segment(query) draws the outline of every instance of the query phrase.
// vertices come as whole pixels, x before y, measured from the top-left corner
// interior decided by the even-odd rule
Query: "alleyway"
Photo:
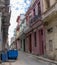
[[[49,65],[49,63],[41,61],[34,57],[28,54],[21,52],[19,52],[19,56],[18,60],[14,62],[9,62],[3,63],[0,65]]]
[[[57,65],[57,0],[0,0],[0,62],[2,62],[1,64],[0,65]],[[10,59],[9,55],[13,56],[15,55],[14,59],[15,58],[16,59],[17,57],[18,56],[18,58],[17,60],[13,60],[14,61],[10,60],[10,61],[7,60]],[[18,54],[18,49],[19,50],[25,51],[25,52],[23,52],[19,51],[19,52]],[[28,52],[32,53],[33,54],[24,53],[26,52]],[[9,62],[3,62],[1,61],[7,61]],[[43,57],[42,58],[42,59],[39,58]],[[36,55],[31,55],[34,54]],[[11,59],[13,58],[12,56]],[[10,52],[12,53],[9,53]],[[15,52],[17,53],[14,53]],[[18,55],[20,56],[17,55],[20,54]]]

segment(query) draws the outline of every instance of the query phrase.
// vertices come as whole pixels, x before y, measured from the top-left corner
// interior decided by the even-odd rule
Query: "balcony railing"
[[[41,15],[35,15],[30,21],[29,25],[32,26],[33,24],[37,22],[37,20],[40,20],[41,19]]]

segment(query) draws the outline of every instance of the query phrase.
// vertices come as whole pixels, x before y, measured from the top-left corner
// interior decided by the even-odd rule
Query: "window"
[[[49,40],[49,51],[53,51],[53,47],[52,40]]]
[[[36,36],[36,32],[34,32],[34,38],[35,48],[37,45]]]
[[[22,39],[21,41],[21,49],[22,47]]]
[[[38,15],[42,15],[41,14],[40,2],[38,4]]]
[[[50,28],[46,31],[49,33],[53,32],[53,28]]]
[[[31,20],[32,19],[32,15],[29,15],[29,19]]]
[[[34,15],[35,17],[35,8],[33,9]]]
[[[41,28],[41,35],[43,35],[43,30]]]
[[[26,21],[28,21],[28,16],[26,16]]]
[[[50,6],[50,0],[46,0],[46,8],[49,8]]]

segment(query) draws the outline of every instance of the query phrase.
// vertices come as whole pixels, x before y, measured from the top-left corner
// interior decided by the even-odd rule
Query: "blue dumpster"
[[[7,52],[8,56],[8,59],[17,59],[18,55],[18,50],[8,50],[8,54]]]
[[[2,56],[1,54],[2,57],[1,56],[2,61],[3,62],[8,61],[8,57],[7,53],[2,53]]]

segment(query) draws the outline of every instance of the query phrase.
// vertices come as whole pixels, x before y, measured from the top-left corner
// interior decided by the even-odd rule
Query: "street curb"
[[[53,64],[57,64],[57,61],[52,60],[45,58],[37,56],[34,56],[37,58],[43,61],[53,63]]]
[[[44,62],[49,62],[57,65],[57,61],[52,60],[39,56],[38,56],[31,54],[24,52],[25,53],[31,55],[39,60],[46,61]]]

